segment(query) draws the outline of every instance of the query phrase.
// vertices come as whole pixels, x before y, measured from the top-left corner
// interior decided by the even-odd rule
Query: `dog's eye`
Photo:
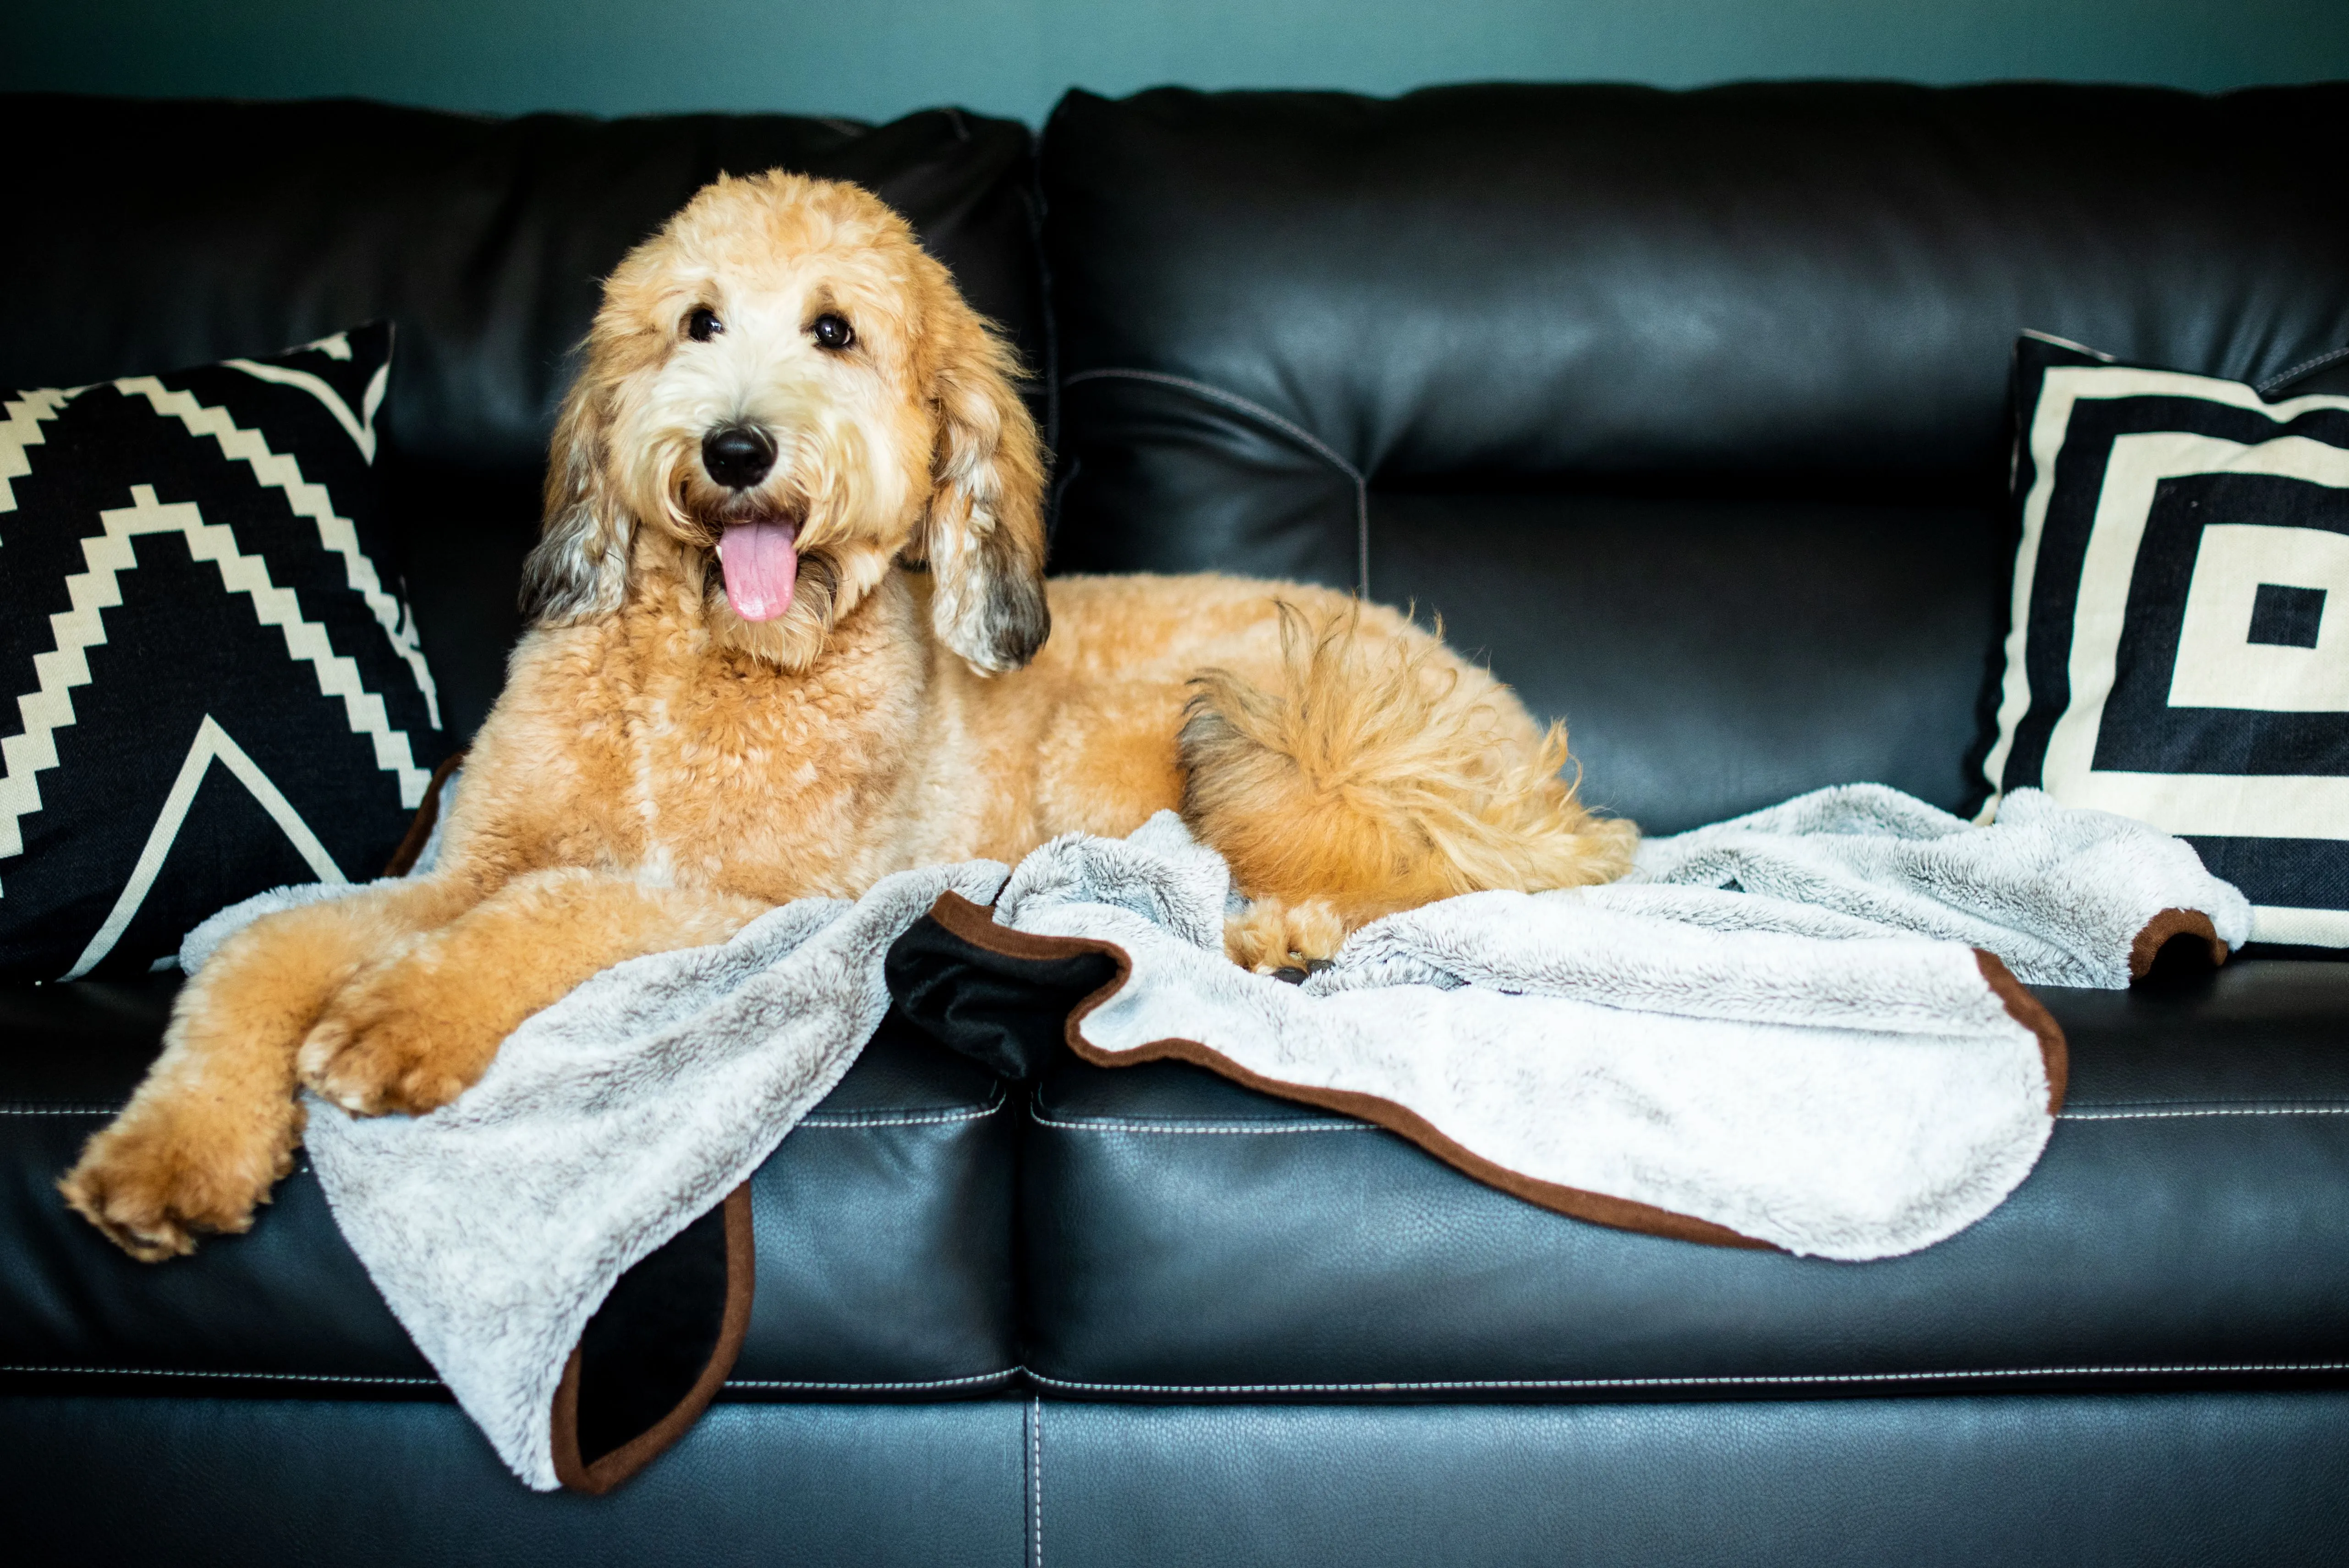
[[[827,313],[816,318],[810,329],[818,344],[828,350],[844,350],[854,343],[854,333],[849,323],[837,314]]]
[[[721,334],[724,328],[717,315],[707,306],[694,308],[686,319],[685,327],[688,335],[694,341],[706,342]]]

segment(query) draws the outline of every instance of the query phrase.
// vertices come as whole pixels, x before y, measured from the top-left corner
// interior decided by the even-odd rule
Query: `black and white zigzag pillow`
[[[389,375],[392,329],[378,323],[278,356],[67,390],[25,391],[0,402],[0,976],[40,979],[149,967],[169,958],[188,928],[223,905],[279,883],[370,878],[398,845],[442,750],[436,692],[410,612],[382,571],[376,420]]]
[[[2115,363],[2082,347],[2032,335],[2017,347],[2015,497],[2021,529],[1997,734],[1984,769],[1993,793],[2036,785],[2064,803],[2127,814],[2188,839],[2213,872],[2240,886],[2254,905],[2253,941],[2349,947],[2349,397],[2311,395],[2270,401],[2246,384]]]

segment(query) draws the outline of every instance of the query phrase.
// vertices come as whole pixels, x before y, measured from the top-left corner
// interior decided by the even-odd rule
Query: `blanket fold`
[[[852,1065],[889,1006],[881,967],[889,944],[948,891],[991,900],[1006,869],[978,861],[892,875],[858,901],[803,899],[766,914],[723,944],[633,959],[598,975],[527,1022],[506,1041],[481,1080],[452,1104],[426,1117],[356,1118],[311,1096],[305,1141],[340,1227],[404,1327],[515,1473],[542,1491],[562,1484],[552,1435],[555,1398],[589,1319],[624,1274],[736,1190]]]
[[[1330,965],[1295,986],[1230,965],[1220,934],[1234,896],[1225,862],[1164,812],[1122,841],[1071,834],[1010,868],[980,861],[893,875],[856,902],[809,898],[771,912],[724,944],[636,959],[600,975],[519,1028],[473,1089],[429,1117],[361,1119],[312,1099],[306,1142],[339,1224],[402,1324],[513,1471],[533,1487],[607,1488],[684,1430],[721,1383],[748,1311],[751,1236],[727,1199],[848,1069],[896,995],[910,1017],[1008,1077],[1028,1076],[1050,1041],[1105,1067],[1174,1056],[1264,1090],[1374,1120],[1480,1180],[1570,1215],[1685,1239],[1857,1262],[1926,1247],[1987,1214],[2033,1167],[2064,1089],[2064,1040],[2030,985],[2122,986],[2178,937],[2218,960],[2248,932],[2249,907],[2182,844],[2132,821],[2013,793],[1992,827],[1975,827],[1880,786],[1848,786],[1644,847],[1630,880],[1572,892],[1470,894],[1400,913],[1359,931]],[[696,1278],[686,1342],[659,1377],[632,1374],[591,1322],[608,1299],[624,1317],[638,1281]],[[283,889],[207,922],[182,949],[191,971],[244,920],[329,892]]]
[[[583,1330],[563,1369],[550,1415],[551,1458],[562,1487],[595,1495],[609,1491],[665,1450],[704,1413],[730,1372],[748,1335],[756,1276],[750,1190],[747,1181],[620,1275]]]

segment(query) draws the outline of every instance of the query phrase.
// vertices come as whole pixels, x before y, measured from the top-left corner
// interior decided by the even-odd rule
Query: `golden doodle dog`
[[[771,906],[809,894],[853,896],[895,870],[983,856],[1010,862],[1058,833],[1123,834],[1169,807],[1225,856],[1251,906],[1228,933],[1234,958],[1264,971],[1307,965],[1373,917],[1467,890],[1557,888],[1611,880],[1630,868],[1634,829],[1588,815],[1567,780],[1564,732],[1542,732],[1506,688],[1396,614],[1320,588],[1214,576],[1043,578],[1042,457],[1009,352],[895,212],[860,188],[777,172],[710,185],[613,273],[554,437],[543,531],[524,574],[531,624],[472,750],[430,875],[256,921],[181,990],[158,1062],[131,1101],[59,1185],[74,1207],[139,1259],[187,1253],[199,1233],[240,1232],[293,1161],[303,1086],[359,1114],[430,1111],[474,1083],[511,1030],[597,971],[636,954],[722,941]]]

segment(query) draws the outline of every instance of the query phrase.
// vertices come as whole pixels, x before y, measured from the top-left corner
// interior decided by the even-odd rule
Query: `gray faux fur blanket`
[[[567,1357],[619,1275],[724,1199],[842,1078],[888,1007],[882,965],[892,942],[935,907],[991,905],[998,927],[1116,954],[1122,981],[1070,1020],[1069,1045],[1102,1064],[1177,1055],[1272,1091],[1364,1114],[1490,1182],[1567,1212],[1700,1240],[1755,1242],[1827,1259],[1885,1258],[1933,1243],[1986,1214],[2027,1175],[2048,1138],[2063,1078],[2062,1036],[2022,985],[2124,986],[2169,934],[2240,944],[2249,907],[2182,843],[2132,821],[2015,792],[1992,827],[1975,827],[1880,786],[1848,786],[1644,847],[1630,880],[1575,892],[1470,894],[1391,917],[1357,933],[1331,965],[1298,986],[1242,972],[1222,956],[1221,925],[1233,896],[1224,862],[1164,812],[1124,841],[1070,835],[1007,869],[983,861],[896,874],[854,903],[812,898],[772,911],[724,944],[636,959],[599,975],[515,1032],[476,1088],[432,1116],[361,1119],[312,1099],[307,1147],[342,1229],[400,1321],[516,1475],[536,1489],[557,1485],[550,1417]],[[243,921],[318,892],[269,893],[207,922],[182,950],[191,971]]]

